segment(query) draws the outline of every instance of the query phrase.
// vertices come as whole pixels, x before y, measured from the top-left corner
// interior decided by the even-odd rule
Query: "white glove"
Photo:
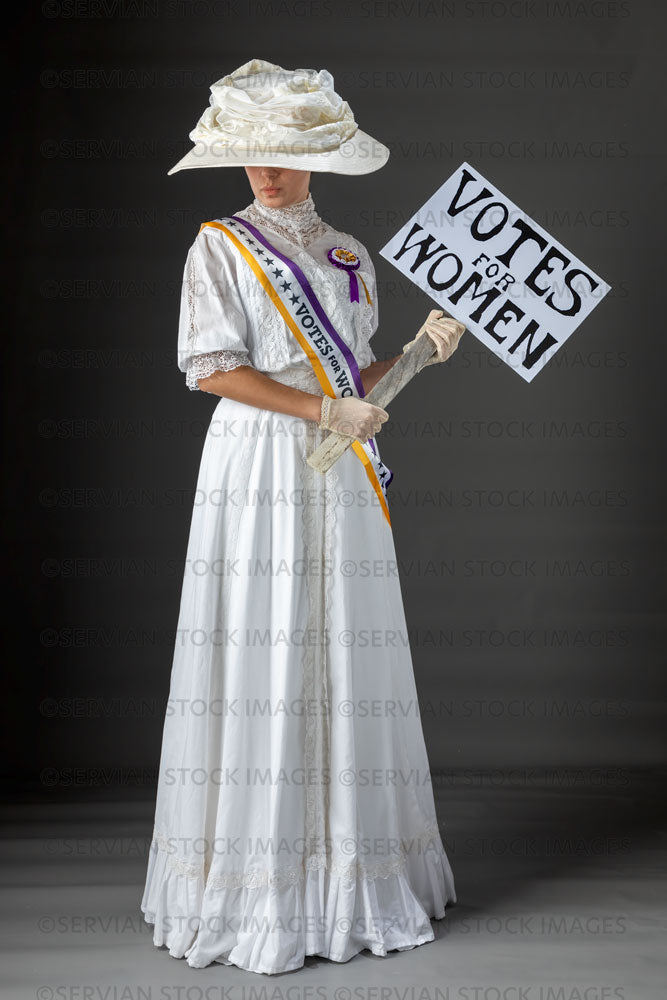
[[[320,428],[333,431],[351,437],[355,438],[364,443],[371,437],[375,436],[389,416],[385,410],[356,397],[333,398],[325,395],[322,401]]]
[[[425,322],[412,342],[403,346],[403,354],[422,334],[426,333],[435,345],[437,353],[432,356],[422,367],[446,361],[451,356],[458,346],[459,341],[466,328],[463,324],[450,317],[445,317],[442,310],[431,310]]]

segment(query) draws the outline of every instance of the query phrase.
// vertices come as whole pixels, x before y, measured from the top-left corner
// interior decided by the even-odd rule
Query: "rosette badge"
[[[373,304],[366,285],[361,276],[356,274],[360,266],[361,261],[357,255],[352,251],[346,248],[338,246],[331,248],[328,252],[327,256],[330,262],[336,267],[347,272],[349,276],[349,290],[351,302],[359,302],[359,296],[358,279],[362,283],[368,304]]]

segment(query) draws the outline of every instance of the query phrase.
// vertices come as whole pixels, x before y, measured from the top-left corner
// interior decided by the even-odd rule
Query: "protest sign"
[[[468,164],[464,162],[380,251],[382,255],[437,302],[449,314],[461,322],[494,353],[530,383],[585,318],[611,288]]]

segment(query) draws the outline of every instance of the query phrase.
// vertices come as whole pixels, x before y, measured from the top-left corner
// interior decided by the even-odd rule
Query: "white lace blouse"
[[[206,226],[197,236],[188,253],[185,266],[179,323],[178,363],[190,389],[199,389],[198,381],[218,370],[225,371],[247,364],[268,375],[296,366],[311,367],[302,349],[261,287],[251,270],[222,232]],[[256,201],[237,214],[259,228],[278,249],[300,266],[340,335],[351,348],[361,369],[376,359],[369,342],[377,328],[378,316],[375,271],[365,247],[350,235],[336,231],[319,217],[310,194],[305,201],[285,208],[269,208]],[[352,249],[361,259],[359,274],[368,289],[372,302],[368,304],[361,281],[359,285],[359,302],[350,302],[348,273],[332,266],[326,252],[338,245]]]

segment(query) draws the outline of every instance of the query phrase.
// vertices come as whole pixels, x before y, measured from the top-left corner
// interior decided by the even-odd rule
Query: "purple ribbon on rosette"
[[[355,253],[343,247],[334,247],[328,251],[327,258],[336,267],[348,273],[349,279],[350,302],[359,302],[359,290],[357,278],[355,272],[360,266],[360,259]]]

